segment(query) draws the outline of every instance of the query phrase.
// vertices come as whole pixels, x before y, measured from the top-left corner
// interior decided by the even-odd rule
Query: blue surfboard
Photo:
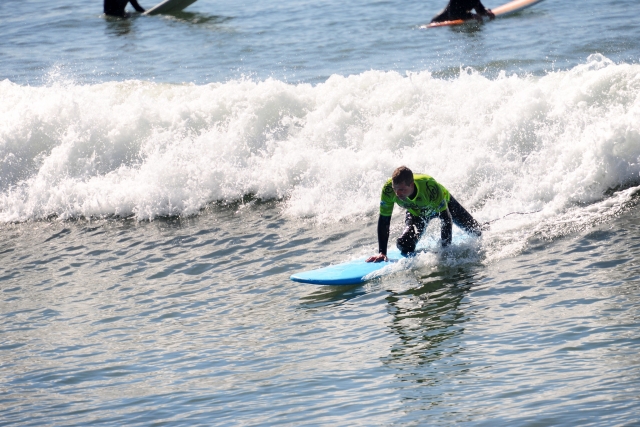
[[[397,269],[390,268],[383,270],[385,268],[407,258],[401,254],[399,250],[395,248],[388,251],[387,256],[390,261],[375,263],[367,263],[366,258],[362,258],[313,270],[297,273],[290,276],[291,280],[302,283],[321,285],[353,285],[360,284],[380,276],[397,271]],[[417,252],[437,251],[440,247],[438,240],[423,240],[418,243]],[[456,246],[474,238],[464,233],[459,234],[454,234],[452,244]]]
[[[372,274],[394,263],[406,258],[396,249],[392,249],[387,254],[389,261],[374,263],[375,262],[367,263],[365,258],[358,259],[340,264],[332,265],[318,269],[297,273],[290,276],[290,279],[297,282],[320,285],[353,285],[363,283],[377,276]],[[424,251],[425,248],[419,248],[419,251]]]

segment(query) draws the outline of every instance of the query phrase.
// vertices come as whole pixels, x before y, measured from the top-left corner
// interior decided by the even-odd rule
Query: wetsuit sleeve
[[[392,186],[392,181],[390,178],[382,188],[380,206],[380,213],[378,223],[377,231],[379,248],[379,252],[386,255],[388,242],[390,231],[391,216],[392,216],[395,200],[395,193]]]
[[[387,254],[387,248],[390,231],[391,216],[384,216],[380,215],[379,217],[377,231],[378,236],[379,252],[385,255]]]
[[[137,0],[130,0],[131,5],[135,8],[135,10],[142,13],[143,12],[145,12],[145,9],[143,8],[138,4]]]

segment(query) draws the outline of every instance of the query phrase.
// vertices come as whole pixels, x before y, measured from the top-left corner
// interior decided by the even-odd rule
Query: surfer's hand
[[[375,262],[388,261],[388,259],[386,255],[381,253],[380,254],[373,256],[369,257],[366,261],[367,262]]]
[[[490,9],[486,9],[486,13],[490,20],[491,20],[495,19],[495,15]]]

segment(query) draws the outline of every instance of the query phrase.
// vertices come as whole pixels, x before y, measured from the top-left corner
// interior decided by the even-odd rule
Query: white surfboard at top
[[[511,13],[519,11],[523,9],[535,5],[543,0],[515,0],[491,10],[497,16],[502,16]]]
[[[174,12],[180,11],[184,9],[193,3],[198,0],[166,0],[147,10],[142,14],[147,15],[153,15]]]

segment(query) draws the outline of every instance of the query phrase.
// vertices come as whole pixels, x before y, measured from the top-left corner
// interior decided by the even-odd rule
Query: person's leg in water
[[[401,236],[397,240],[397,246],[403,255],[407,255],[414,252],[418,241],[422,235],[431,218],[425,218],[413,215],[407,211],[405,217],[405,228]]]
[[[452,240],[452,217],[448,208],[437,215],[442,220],[441,227],[441,246],[446,247],[450,245]]]

